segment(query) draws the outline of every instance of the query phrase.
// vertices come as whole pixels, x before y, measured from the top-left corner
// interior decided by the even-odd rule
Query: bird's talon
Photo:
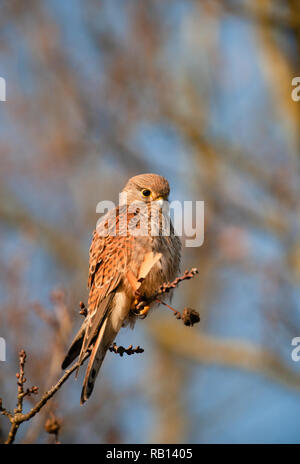
[[[139,315],[141,316],[145,315],[146,316],[150,309],[150,306],[146,306],[141,310],[139,311]]]
[[[132,311],[134,315],[142,319],[144,319],[147,315],[150,309],[150,306],[146,304],[146,302],[138,298],[136,298],[133,303],[131,311]]]

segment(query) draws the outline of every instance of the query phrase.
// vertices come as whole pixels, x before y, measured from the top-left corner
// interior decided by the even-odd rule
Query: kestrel
[[[62,368],[66,369],[78,355],[80,364],[87,351],[91,350],[81,395],[81,405],[87,400],[93,391],[95,380],[108,349],[112,344],[120,329],[128,324],[133,327],[138,316],[147,314],[149,307],[145,306],[137,316],[132,310],[136,307],[138,294],[140,301],[147,301],[159,288],[163,283],[172,281],[179,273],[181,254],[181,241],[176,235],[167,210],[162,205],[168,198],[170,191],[169,183],[164,177],[154,174],[143,174],[130,178],[122,192],[125,201],[119,206],[109,211],[102,219],[94,232],[90,250],[88,286],[89,294],[87,315],[80,329],[74,339],[62,364]],[[163,233],[165,224],[169,224],[169,234]],[[138,233],[133,232],[134,227]]]

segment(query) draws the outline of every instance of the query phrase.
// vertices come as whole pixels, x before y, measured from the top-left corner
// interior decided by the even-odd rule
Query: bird
[[[181,240],[176,234],[167,209],[162,206],[168,203],[170,187],[166,178],[157,174],[148,173],[135,176],[129,179],[121,193],[122,200],[118,206],[109,210],[99,222],[94,231],[89,253],[89,269],[88,282],[89,294],[86,318],[74,339],[62,363],[62,369],[66,369],[78,356],[79,367],[89,349],[90,355],[83,383],[80,402],[83,405],[91,395],[97,375],[105,357],[107,351],[114,341],[120,329],[128,325],[133,328],[138,316],[146,317],[155,304],[146,305],[137,313],[133,311],[137,304],[150,299],[162,284],[174,280],[180,270],[181,256]],[[147,224],[142,233],[133,233],[134,225],[138,231],[137,223]],[[163,233],[164,224],[169,224],[168,233]]]

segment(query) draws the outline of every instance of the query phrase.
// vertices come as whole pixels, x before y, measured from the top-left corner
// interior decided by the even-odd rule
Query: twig
[[[41,409],[54,395],[70,376],[79,366],[78,362],[76,363],[68,370],[64,374],[59,380],[51,389],[47,391],[31,410],[25,414],[22,412],[23,408],[23,399],[27,392],[24,392],[23,385],[26,381],[24,374],[24,369],[26,358],[26,354],[23,349],[20,353],[20,370],[18,380],[18,401],[17,408],[14,410],[14,414],[2,407],[2,401],[0,398],[0,410],[2,414],[8,417],[11,423],[11,427],[5,444],[10,444],[14,442],[17,431],[22,423],[29,420],[35,416]],[[82,363],[90,356],[90,349],[85,354]],[[20,378],[22,378],[22,387],[21,384]],[[37,388],[36,386],[31,388]]]
[[[150,298],[146,299],[142,298],[138,293],[137,296],[141,301],[137,304],[135,310],[133,310],[134,314],[139,315],[139,314],[145,306],[148,306],[155,301],[167,307],[173,311],[176,318],[182,320],[186,326],[192,326],[200,321],[200,317],[198,312],[191,308],[184,308],[182,313],[175,309],[171,306],[159,298],[157,297],[168,293],[172,290],[178,287],[179,284],[184,281],[192,278],[200,272],[196,268],[192,268],[190,271],[186,270],[182,276],[178,277],[172,282],[163,284],[155,294]]]
[[[199,272],[197,268],[192,268],[190,271],[186,270],[183,275],[184,276],[177,277],[174,281],[161,285],[159,289],[151,298],[147,299],[146,303],[149,305],[150,304],[154,301],[161,295],[168,293],[172,290],[178,287],[180,283],[186,280],[189,280],[196,276]],[[140,309],[138,304],[136,309]]]
[[[176,288],[182,282],[186,280],[189,280],[196,276],[199,272],[197,268],[192,268],[190,271],[186,270],[183,275],[184,276],[177,277],[173,282],[161,285],[160,290],[159,290],[157,295],[165,293],[167,293],[172,289]]]
[[[118,344],[114,343],[109,347],[109,351],[113,352],[120,355],[122,357],[125,352],[127,355],[131,355],[137,353],[143,353],[144,351],[144,349],[139,346],[136,346],[136,348],[133,348],[133,345],[131,345],[127,348],[125,348],[122,346],[118,346],[116,345]]]
[[[188,308],[188,307],[184,308],[183,312],[181,313],[170,306],[170,305],[159,299],[156,300],[156,301],[166,306],[173,311],[176,318],[176,319],[180,319],[183,321],[184,325],[192,327],[194,324],[200,322],[200,316],[198,312],[192,308]]]
[[[24,384],[26,383],[27,379],[25,378],[25,374],[24,370],[26,359],[26,354],[24,350],[21,350],[19,354],[19,371],[16,375],[18,388],[18,395],[17,408],[15,408],[14,413],[21,413],[23,409],[23,401],[24,397],[29,396],[32,394],[37,394],[38,392],[38,388],[37,386],[33,386],[29,388],[27,388],[24,392]]]
[[[159,296],[168,293],[175,288],[182,282],[185,280],[193,279],[192,278],[199,273],[198,269],[194,268],[189,271],[187,269],[182,276],[177,278],[171,282],[166,283],[160,286],[157,292],[152,295],[151,297],[146,299],[146,301],[142,301],[136,305],[136,307],[137,311],[140,311],[144,306],[149,305],[154,301],[158,299]],[[140,297],[139,293],[136,297]]]
[[[13,419],[13,416],[8,410],[4,408],[2,403],[2,399],[0,397],[0,411],[1,415],[7,416],[9,419],[9,421],[12,417]]]

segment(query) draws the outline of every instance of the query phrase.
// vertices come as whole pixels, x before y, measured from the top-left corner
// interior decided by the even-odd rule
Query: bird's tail
[[[67,353],[67,354],[64,359],[61,366],[64,371],[76,358],[79,354],[80,354],[84,338],[86,331],[87,324],[87,320],[85,320],[73,340]]]
[[[80,404],[83,404],[90,396],[93,390],[95,381],[98,373],[106,354],[108,349],[113,342],[117,334],[117,333],[112,326],[111,321],[111,317],[109,313],[102,324],[92,350],[86,372],[82,389],[81,396]]]
[[[62,364],[62,369],[65,369],[79,356],[78,362],[80,367],[86,351],[92,347],[92,350],[86,372],[81,397],[81,404],[83,404],[90,396],[94,387],[94,383],[98,372],[101,366],[106,353],[109,347],[113,342],[118,332],[112,327],[111,320],[112,304],[115,292],[113,292],[108,296],[88,314],[81,327],[73,340],[66,356]]]

